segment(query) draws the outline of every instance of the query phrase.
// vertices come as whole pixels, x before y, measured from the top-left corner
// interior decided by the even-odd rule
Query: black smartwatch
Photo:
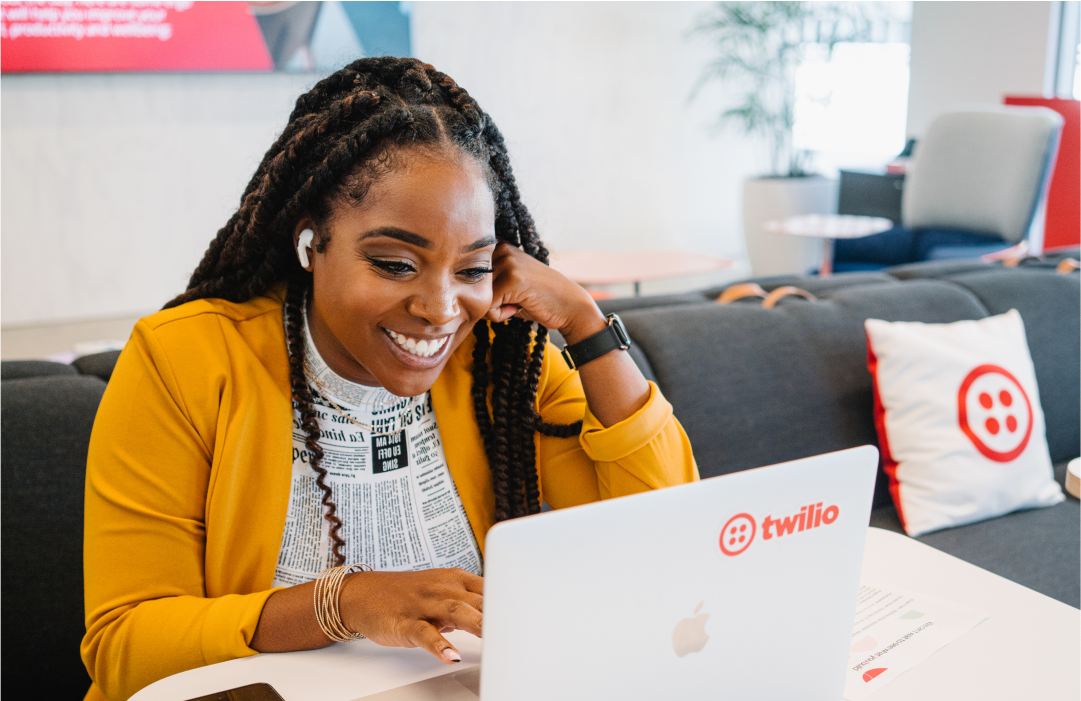
[[[606,328],[595,334],[573,345],[565,345],[562,354],[569,367],[574,370],[591,361],[614,350],[628,350],[631,345],[631,340],[619,316],[615,314],[610,314],[606,317],[607,323]]]

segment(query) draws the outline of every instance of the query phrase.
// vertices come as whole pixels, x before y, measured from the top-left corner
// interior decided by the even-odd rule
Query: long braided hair
[[[495,233],[498,240],[518,247],[541,262],[548,263],[548,252],[537,234],[532,217],[521,200],[502,135],[487,114],[450,77],[417,60],[383,57],[360,59],[316,84],[309,92],[299,97],[284,131],[268,151],[242,195],[240,206],[214,239],[190,279],[187,290],[167,304],[166,308],[209,297],[241,303],[264,293],[275,284],[286,279],[285,325],[292,399],[300,415],[312,469],[316,472],[336,561],[344,565],[342,526],[322,462],[319,422],[304,370],[305,342],[302,307],[312,276],[298,262],[291,239],[297,222],[305,214],[317,222],[325,221],[334,202],[360,203],[373,181],[391,165],[395,149],[454,147],[471,155],[485,168],[496,205]],[[548,331],[542,326],[514,318],[501,324],[477,323],[474,328],[472,399],[491,472],[497,522],[539,512],[540,498],[534,439],[535,433],[567,438],[579,435],[583,422],[559,426],[542,421],[534,408]],[[313,244],[321,253],[329,241],[324,234]]]

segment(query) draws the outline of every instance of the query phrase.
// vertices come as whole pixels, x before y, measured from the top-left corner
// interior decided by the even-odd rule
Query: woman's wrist
[[[366,573],[362,572],[356,572],[346,576],[342,585],[339,606],[340,615],[346,627],[352,632],[359,633],[361,613],[359,603],[365,601],[364,596],[359,593],[364,584],[359,578]]]
[[[571,314],[568,323],[559,330],[568,345],[573,345],[603,330],[607,325],[607,320],[603,314],[592,299],[587,297],[588,303],[583,304]]]

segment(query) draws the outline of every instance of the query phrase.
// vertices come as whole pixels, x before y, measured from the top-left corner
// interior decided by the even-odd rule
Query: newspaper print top
[[[328,367],[313,344],[305,319],[306,359],[310,369],[340,409],[361,424],[376,426],[376,433],[391,433],[405,427],[393,435],[376,435],[343,417],[321,392],[318,383],[310,383],[322,433],[319,443],[324,452],[323,462],[343,526],[346,563],[365,562],[377,570],[408,571],[455,566],[480,575],[482,570],[481,554],[447,465],[429,393],[413,398],[396,397],[380,387],[368,387],[345,380]],[[313,580],[321,570],[333,565],[333,555],[315,472],[311,469],[299,413],[294,406],[293,427],[293,461],[290,499],[273,586],[290,586]]]

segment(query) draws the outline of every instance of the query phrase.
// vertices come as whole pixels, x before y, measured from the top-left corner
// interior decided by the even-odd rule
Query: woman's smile
[[[410,335],[399,333],[387,328],[380,327],[384,334],[395,356],[402,362],[411,367],[422,367],[426,368],[439,365],[450,348],[449,342],[455,334],[446,334],[439,336]]]

